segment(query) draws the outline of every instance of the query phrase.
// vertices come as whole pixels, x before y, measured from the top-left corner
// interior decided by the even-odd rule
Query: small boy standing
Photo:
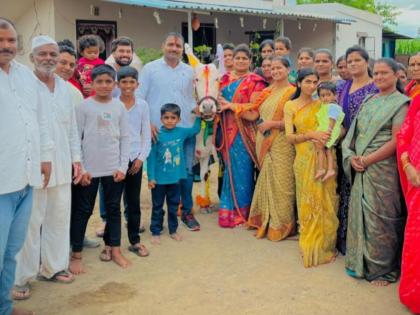
[[[140,198],[140,194],[142,178],[142,167],[150,152],[151,146],[151,134],[150,119],[148,105],[144,100],[135,96],[135,92],[139,85],[138,80],[138,71],[134,68],[129,66],[125,66],[120,68],[117,74],[118,86],[120,90],[120,99],[127,110],[131,142],[128,169],[125,180],[124,187],[124,204],[126,212],[128,236],[130,244],[128,250],[136,254],[141,257],[145,257],[150,254],[144,245],[140,243],[140,223],[141,219]]]
[[[150,230],[152,234],[152,244],[160,244],[160,234],[162,230],[164,214],[163,207],[166,198],[168,214],[168,226],[170,237],[177,241],[181,241],[182,237],[177,233],[178,223],[177,212],[180,200],[180,188],[179,181],[187,177],[184,153],[184,142],[187,138],[192,137],[199,133],[201,126],[201,119],[197,117],[193,127],[189,128],[184,128],[175,126],[180,122],[181,111],[180,107],[175,104],[169,103],[162,106],[161,111],[161,118],[162,126],[159,131],[156,143],[153,143],[151,152],[147,161],[148,165],[147,173],[148,173],[149,188],[152,189],[152,214]]]
[[[126,109],[120,101],[112,98],[112,92],[115,85],[116,72],[110,65],[99,65],[92,70],[92,85],[95,95],[84,100],[76,109],[76,115],[81,143],[82,157],[81,161],[83,174],[80,185],[73,185],[71,225],[71,242],[72,250],[70,266],[70,270],[74,275],[84,272],[81,262],[84,236],[86,231],[86,226],[94,208],[99,182],[103,185],[106,208],[106,225],[103,239],[106,246],[100,255],[102,261],[112,261],[124,268],[129,265],[129,261],[120,252],[121,232],[121,220],[120,205],[123,188],[123,181],[127,172],[130,148],[130,136]]]

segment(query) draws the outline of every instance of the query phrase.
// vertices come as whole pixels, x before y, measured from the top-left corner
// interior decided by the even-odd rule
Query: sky
[[[398,7],[401,13],[397,19],[398,25],[396,31],[399,33],[413,37],[416,37],[419,31],[420,25],[420,0],[386,0],[386,2],[394,5]]]

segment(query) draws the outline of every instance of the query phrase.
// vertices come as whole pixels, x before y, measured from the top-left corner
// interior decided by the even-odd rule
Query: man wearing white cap
[[[15,284],[13,295],[15,299],[27,299],[30,295],[29,281],[37,275],[39,280],[67,283],[74,281],[74,276],[67,271],[69,260],[69,239],[72,169],[76,181],[80,175],[80,142],[77,128],[73,103],[66,82],[54,73],[59,57],[59,49],[57,43],[49,36],[41,35],[33,38],[30,59],[35,68],[34,72],[38,80],[38,87],[42,101],[47,108],[48,126],[56,147],[52,159],[52,170],[50,182],[46,189],[35,189],[32,212],[27,235],[23,248],[17,256],[17,263]]]
[[[47,118],[37,90],[38,84],[34,75],[29,69],[13,60],[17,51],[17,31],[11,22],[0,17],[0,106],[1,110],[0,121],[0,237],[0,315],[26,315],[34,313],[14,308],[10,296],[10,291],[13,286],[16,265],[15,256],[23,245],[27,231],[32,205],[33,187],[47,186],[51,170],[51,160],[54,144],[49,135]],[[44,175],[44,180],[40,174]]]

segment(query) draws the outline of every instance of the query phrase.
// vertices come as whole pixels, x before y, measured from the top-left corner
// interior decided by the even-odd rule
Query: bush
[[[137,56],[139,57],[143,64],[144,65],[148,63],[157,59],[161,58],[163,54],[161,50],[160,49],[148,48],[139,48],[136,52]]]
[[[410,55],[415,54],[420,51],[420,39],[413,39],[411,40],[397,40],[396,43],[396,54],[401,55]]]

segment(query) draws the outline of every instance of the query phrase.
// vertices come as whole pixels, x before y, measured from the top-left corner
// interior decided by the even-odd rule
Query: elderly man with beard
[[[191,67],[181,61],[183,52],[184,41],[182,35],[174,32],[167,34],[162,45],[163,57],[147,64],[143,69],[140,80],[139,95],[148,102],[151,118],[151,126],[153,138],[156,139],[161,122],[160,119],[160,109],[163,104],[170,103],[175,103],[181,107],[181,120],[179,126],[184,127],[191,127],[193,124],[192,110],[196,107],[196,102],[193,96],[193,71]],[[193,177],[192,169],[195,147],[195,137],[187,139],[184,143],[185,162],[187,170],[187,178],[180,180],[181,191],[182,213],[181,220],[186,227],[191,231],[196,231],[200,230],[200,225],[194,217],[192,213],[193,203],[192,197]]]
[[[80,143],[72,99],[66,82],[54,73],[59,57],[59,48],[56,42],[48,36],[41,35],[33,38],[30,59],[35,68],[34,73],[38,80],[38,89],[47,110],[48,124],[50,133],[56,145],[56,149],[52,158],[52,172],[50,182],[46,188],[35,190],[32,212],[27,236],[24,245],[18,255],[15,284],[12,295],[16,299],[25,299],[30,297],[31,291],[29,285],[29,281],[38,274],[38,280],[50,281],[61,283],[71,283],[75,277],[67,271],[69,263],[69,244],[72,167],[74,181],[78,182],[81,178],[80,154]]]
[[[14,280],[16,264],[15,257],[24,243],[32,208],[33,187],[44,187],[48,185],[51,169],[51,158],[54,146],[49,134],[48,123],[45,110],[38,92],[38,85],[32,72],[26,67],[13,60],[17,52],[17,33],[13,24],[9,21],[0,17],[0,106],[1,110],[0,121],[0,226],[0,315],[28,315],[34,313],[13,308],[10,293]],[[41,173],[44,177],[43,181]]]

